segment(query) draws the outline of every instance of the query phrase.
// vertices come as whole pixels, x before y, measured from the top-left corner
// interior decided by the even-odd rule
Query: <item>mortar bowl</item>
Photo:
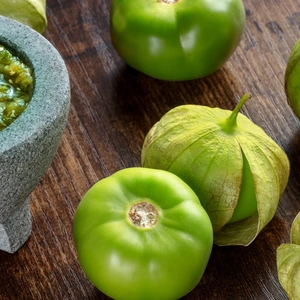
[[[34,79],[34,88],[30,103],[21,115],[11,124],[0,132],[0,250],[11,253],[16,252],[28,239],[32,230],[32,219],[30,209],[30,195],[50,166],[57,151],[61,137],[66,126],[70,107],[70,87],[68,71],[62,57],[53,45],[43,36],[27,26],[8,18],[0,16],[0,43],[33,69]]]

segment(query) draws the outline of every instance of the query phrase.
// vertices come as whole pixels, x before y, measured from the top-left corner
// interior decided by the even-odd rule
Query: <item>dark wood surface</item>
[[[79,201],[90,187],[100,179],[126,167],[139,166],[141,149],[144,138],[150,128],[168,110],[180,104],[191,103],[233,109],[240,97],[246,92],[252,92],[252,99],[245,104],[241,111],[268,133],[288,154],[291,164],[291,173],[289,183],[280,201],[279,207],[274,218],[249,247],[214,247],[206,272],[200,283],[185,299],[220,299],[224,300],[249,299],[288,299],[278,282],[276,264],[276,249],[281,243],[288,242],[291,223],[300,209],[300,190],[299,186],[300,172],[299,158],[300,144],[300,123],[287,104],[283,83],[285,69],[291,49],[300,35],[300,0],[244,0],[247,16],[246,29],[240,44],[235,53],[219,71],[207,78],[185,82],[164,82],[150,78],[128,67],[119,57],[111,44],[109,28],[110,0],[47,0],[48,27],[44,35],[59,50],[67,65],[70,76],[72,96],[69,120],[53,163],[30,197],[33,220],[32,235],[24,246],[15,254],[0,252],[0,299],[108,299],[90,283],[79,266],[73,241],[72,222]]]

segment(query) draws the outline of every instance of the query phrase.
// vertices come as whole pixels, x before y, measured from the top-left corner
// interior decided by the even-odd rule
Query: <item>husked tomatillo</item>
[[[92,187],[82,199],[76,212],[74,223],[74,238],[80,264],[87,276],[96,287],[111,298],[128,300],[153,299],[179,299],[189,292],[197,285],[205,270],[211,253],[213,239],[212,227],[209,217],[201,205],[198,198],[191,188],[174,174],[161,170],[137,167],[121,170],[101,180]]]
[[[206,76],[218,70],[234,52],[240,41],[245,28],[245,10],[242,0],[119,0],[112,0],[110,16],[111,26],[111,37],[113,45],[120,56],[128,65],[152,77],[163,80],[176,81],[189,80]]]

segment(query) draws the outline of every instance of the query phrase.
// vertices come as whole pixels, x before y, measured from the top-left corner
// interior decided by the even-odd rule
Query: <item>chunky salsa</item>
[[[13,55],[10,51],[0,44],[0,131],[7,127],[9,125],[25,110],[29,103],[32,95],[33,87],[33,73],[30,67],[24,64],[17,56]]]

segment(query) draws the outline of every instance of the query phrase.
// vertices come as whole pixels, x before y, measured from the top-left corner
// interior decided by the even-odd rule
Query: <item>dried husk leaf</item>
[[[46,0],[0,0],[0,15],[13,19],[22,23],[32,28],[40,33],[44,33],[47,25],[46,10]]]
[[[285,90],[288,100],[289,105],[291,106],[294,112],[299,119],[300,119],[300,38],[295,44],[291,52],[288,62],[285,74]]]
[[[294,220],[292,225],[291,232],[291,243],[295,244],[300,245],[300,213],[298,213],[298,214]]]
[[[232,111],[197,105],[182,105],[173,109],[163,116],[159,122],[149,131],[144,143],[142,153],[142,166],[163,169],[171,172],[177,175],[193,188],[211,219],[214,229],[214,243],[220,245],[249,245],[273,217],[277,208],[279,199],[287,184],[289,173],[289,161],[283,150],[260,128],[239,112],[237,119],[237,127],[234,133],[227,133],[221,130],[218,121],[227,118],[231,115]],[[246,219],[233,223],[228,223],[232,215],[238,201],[242,180],[243,156],[244,154],[250,166],[254,182],[258,208],[258,213]]]
[[[278,278],[280,283],[286,292],[290,300],[295,300],[300,299],[300,236],[300,214],[299,212],[292,225],[291,234],[291,244],[283,244],[278,247],[277,252],[277,260]]]
[[[259,233],[269,222],[275,214],[279,200],[285,188],[288,181],[289,171],[289,161],[282,149],[270,138],[265,133],[261,128],[248,124],[248,120],[244,123],[245,119],[244,116],[239,121],[240,126],[243,127],[243,133],[237,137],[239,144],[248,161],[253,176],[258,207],[258,214],[244,220],[232,224],[228,224],[220,231],[215,234],[215,242],[221,245],[231,244],[226,242],[228,235],[233,236],[232,230],[236,230],[234,236],[240,240],[242,245],[247,245],[252,241],[251,236],[255,238]]]

